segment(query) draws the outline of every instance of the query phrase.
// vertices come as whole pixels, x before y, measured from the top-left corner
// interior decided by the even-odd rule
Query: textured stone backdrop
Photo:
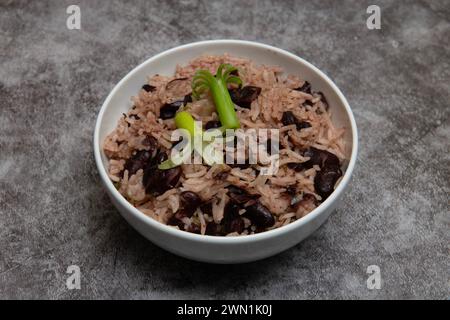
[[[382,30],[372,31],[366,28],[366,9],[371,1],[160,1],[0,1],[0,298],[299,298],[449,298],[449,245],[450,117],[450,1],[375,1],[382,9]],[[222,38],[255,40],[289,50],[308,60],[326,72],[345,93],[354,111],[360,134],[360,153],[352,184],[341,206],[315,234],[299,245],[275,257],[256,263],[232,266],[217,266],[188,261],[165,252],[144,239],[125,222],[110,203],[100,184],[93,158],[92,137],[96,116],[104,99],[116,83],[132,68],[162,50],[193,41]],[[81,290],[66,290],[66,267],[72,263],[82,267]],[[66,29],[66,6],[77,3],[81,9],[82,31]],[[368,290],[366,268],[373,264],[381,266],[382,290]]]

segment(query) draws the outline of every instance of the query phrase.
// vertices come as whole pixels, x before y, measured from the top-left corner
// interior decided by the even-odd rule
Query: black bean
[[[200,234],[201,232],[201,228],[198,224],[192,223],[191,223],[189,227],[188,227],[186,231],[197,234]]]
[[[314,181],[314,186],[316,191],[322,198],[324,200],[334,191],[334,187],[337,180],[341,177],[342,173],[338,166],[329,165],[331,166],[326,166],[321,169],[316,175]]]
[[[206,226],[205,234],[208,235],[217,236],[221,235],[220,228],[220,226],[213,222],[208,222]]]
[[[224,216],[221,222],[222,228],[225,234],[233,232],[237,232],[241,233],[244,228],[244,222],[240,216],[239,211],[241,208],[238,203],[231,200],[226,205],[224,209]]]
[[[313,106],[313,105],[312,101],[308,100],[307,100],[302,104],[308,106]]]
[[[143,184],[147,191],[147,187],[150,183],[154,183],[156,172],[158,171],[157,167],[153,164],[149,163],[144,170],[143,180]]]
[[[212,121],[208,121],[205,125],[205,130],[207,130],[221,127],[222,125],[220,121],[216,120],[210,120]]]
[[[299,130],[311,127],[311,124],[309,122],[305,121],[300,121],[296,123],[296,127],[298,131]]]
[[[206,202],[200,205],[200,209],[204,215],[205,214],[212,215],[212,203],[210,202]]]
[[[184,224],[183,222],[179,220],[174,217],[171,217],[167,222],[168,225],[173,226],[179,226],[177,227],[181,230],[184,230]]]
[[[147,176],[145,180],[145,171],[144,176],[144,180],[143,178],[145,184],[146,192],[154,195],[158,195],[162,194],[168,190],[174,188],[177,184],[181,175],[181,167],[176,167],[166,170],[161,170],[155,167],[149,171]]]
[[[193,95],[189,94],[182,99],[184,100],[179,100],[169,103],[164,104],[161,108],[160,111],[160,118],[164,120],[169,119],[174,117],[176,113],[182,105],[186,105],[188,103],[192,102],[192,96]]]
[[[180,194],[180,196],[182,205],[186,207],[187,206],[191,206],[198,207],[201,203],[202,200],[201,199],[195,192],[189,191],[185,191]]]
[[[275,224],[275,220],[268,208],[266,207],[258,201],[256,201],[256,203],[246,208],[245,216],[246,216],[250,219],[252,223],[258,227],[262,227],[265,228],[273,226]]]
[[[144,170],[143,181],[144,186],[146,186],[147,185],[150,178],[154,173],[157,168],[157,166],[168,158],[166,153],[162,151],[157,151],[157,153],[151,160],[147,165]]]
[[[162,193],[177,186],[177,184],[181,175],[181,167],[176,167],[171,169],[165,170],[163,170],[163,176],[162,187],[159,188],[163,191],[160,193]]]
[[[283,111],[281,122],[282,120],[283,125],[288,126],[288,125],[292,125],[296,124],[296,118],[292,112],[290,111],[285,111],[284,113]]]
[[[143,169],[144,169],[152,157],[152,152],[150,151],[145,150],[141,150],[139,151],[138,151],[132,156],[127,160],[124,166],[124,169],[129,171],[128,172],[129,176],[135,174],[138,170]]]
[[[287,126],[290,125],[296,125],[296,129],[299,130],[306,128],[311,127],[310,123],[305,121],[299,121],[294,115],[291,111],[285,111],[283,113],[281,121],[282,121],[283,125]]]
[[[145,146],[150,148],[150,150],[155,151],[158,145],[158,144],[157,140],[153,137],[149,135],[148,135],[143,139],[142,144]]]
[[[254,232],[255,233],[260,233],[265,231],[265,228],[260,226],[256,226],[256,228]]]
[[[148,84],[144,84],[142,87],[142,89],[146,91],[147,92],[153,92],[156,88],[157,87]]]
[[[250,201],[252,204],[254,201],[260,197],[260,195],[256,194],[251,194],[249,193],[245,190],[236,186],[232,185],[231,185],[227,187],[228,191],[228,196],[236,203],[240,205],[248,205]]]
[[[189,94],[185,96],[183,100],[183,104],[186,105],[188,103],[194,102],[193,101],[192,96],[193,95]]]
[[[184,103],[183,100],[178,100],[180,101],[175,101],[171,103],[167,103],[162,106],[160,110],[160,118],[164,120],[173,118],[180,107]]]
[[[143,182],[146,192],[152,194],[157,195],[161,194],[170,189],[176,186],[181,175],[181,171],[180,167],[176,167],[171,169],[165,170],[160,170],[157,166],[164,161],[167,160],[167,153],[160,151],[147,165],[144,171]]]
[[[188,217],[191,217],[194,213],[202,201],[200,197],[195,193],[190,191],[185,191],[180,194],[181,204],[184,211]]]
[[[160,150],[154,150],[153,148],[153,153],[154,155],[146,165],[144,169],[144,172],[143,183],[145,187],[150,177],[153,173],[156,168],[157,165],[164,161],[162,158],[166,157],[167,159],[167,155],[163,152],[158,151]],[[150,139],[148,141],[151,146],[154,140]],[[156,149],[156,145],[154,148]],[[152,148],[154,147],[149,147]]]
[[[240,217],[236,217],[227,224],[225,229],[226,233],[231,233],[233,232],[242,233],[245,227],[245,225],[244,220]]]
[[[289,163],[287,164],[288,168],[295,170],[297,172],[299,172],[305,169],[306,169],[303,163]]]
[[[311,147],[305,151],[303,155],[303,156],[308,157],[310,157],[310,160],[302,164],[306,169],[310,168],[314,165],[318,165],[321,169],[327,166],[334,166],[339,167],[340,165],[338,157],[332,153],[329,152],[325,150],[321,150],[313,147]]]
[[[181,219],[184,217],[185,217],[183,213],[178,211],[171,217],[169,219],[167,223],[168,225],[177,226],[178,226],[180,230],[184,230],[184,223]]]
[[[246,86],[242,88],[238,88],[229,90],[230,96],[233,102],[237,105],[243,108],[250,108],[253,101],[258,98],[259,94],[261,93],[261,89],[260,87],[252,86]]]
[[[294,89],[294,90],[299,91],[305,92],[306,93],[311,94],[311,84],[307,81],[305,81],[303,85],[300,87]]]
[[[191,218],[193,214],[189,211],[185,210],[187,209],[182,208],[178,210],[176,214],[180,216],[181,217],[186,217]]]
[[[138,115],[134,114],[133,114],[128,117],[131,118],[132,118],[136,120],[140,120],[140,117]]]
[[[239,213],[240,207],[237,203],[233,201],[229,201],[225,206],[224,210],[224,214],[223,221],[229,221],[239,216]]]

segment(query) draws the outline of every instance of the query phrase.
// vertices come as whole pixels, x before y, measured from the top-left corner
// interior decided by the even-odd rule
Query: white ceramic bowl
[[[215,263],[243,263],[265,258],[281,252],[297,244],[316,230],[328,217],[339,201],[350,180],[357,156],[357,130],[354,117],[346,99],[334,83],[323,73],[311,64],[295,55],[274,47],[254,42],[231,40],[217,40],[192,43],[171,49],[154,56],[138,66],[126,75],[114,88],[105,100],[97,119],[94,135],[94,148],[95,158],[102,182],[113,203],[128,222],[145,237],[159,246],[175,254],[194,260]],[[312,84],[313,90],[324,92],[332,111],[332,121],[339,127],[343,126],[347,129],[345,137],[349,162],[342,179],[336,189],[320,206],[304,217],[286,226],[259,234],[237,237],[224,237],[204,236],[178,230],[160,223],[145,215],[132,206],[115,188],[107,174],[107,160],[102,149],[103,140],[115,127],[123,112],[127,112],[131,105],[130,97],[137,94],[149,75],[160,74],[172,75],[177,64],[185,64],[202,54],[222,54],[225,53],[250,58],[256,63],[281,66],[288,73],[298,75]]]

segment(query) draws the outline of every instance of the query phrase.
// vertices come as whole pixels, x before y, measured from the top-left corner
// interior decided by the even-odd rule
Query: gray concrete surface
[[[275,298],[286,299],[309,298],[449,298],[449,237],[450,125],[450,5],[448,1],[375,1],[382,9],[382,30],[366,29],[366,8],[372,1],[144,1],[16,1],[0,0],[0,298],[98,299],[143,298]],[[259,41],[292,51],[310,61],[331,76],[346,95],[354,111],[359,128],[361,148],[353,182],[341,206],[313,236],[287,252],[260,262],[233,266],[217,266],[188,261],[163,251],[143,238],[126,223],[111,204],[101,186],[93,158],[92,139],[94,123],[102,102],[113,87],[129,70],[149,57],[168,48],[198,40],[232,38]],[[66,29],[66,6],[77,3],[81,8],[82,31]],[[73,263],[81,267],[81,290],[67,290],[66,285],[66,268]],[[381,268],[382,287],[379,291],[366,288],[368,265],[377,265]]]

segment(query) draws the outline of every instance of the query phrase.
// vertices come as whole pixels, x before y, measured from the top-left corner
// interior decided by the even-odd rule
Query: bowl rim
[[[345,97],[338,87],[327,75],[312,64],[300,57],[288,51],[269,45],[253,41],[226,39],[219,40],[209,40],[190,43],[178,46],[164,51],[153,56],[141,63],[125,75],[113,88],[103,103],[97,117],[94,133],[94,155],[97,168],[104,186],[108,189],[110,195],[125,209],[141,223],[146,224],[162,232],[183,240],[187,240],[193,242],[202,242],[220,244],[240,244],[265,240],[285,234],[306,224],[325,212],[338,198],[345,189],[350,180],[356,162],[358,149],[358,137],[357,128],[353,113]],[[251,235],[231,237],[219,236],[201,235],[179,230],[155,220],[141,212],[125,199],[114,186],[108,175],[102,160],[101,153],[100,128],[103,121],[103,117],[113,96],[132,76],[152,62],[172,53],[176,51],[202,46],[220,44],[240,45],[260,49],[268,50],[292,59],[310,69],[331,87],[343,104],[349,118],[352,132],[352,149],[351,154],[347,168],[338,186],[328,198],[316,208],[305,216],[291,223],[281,227],[263,232]]]

